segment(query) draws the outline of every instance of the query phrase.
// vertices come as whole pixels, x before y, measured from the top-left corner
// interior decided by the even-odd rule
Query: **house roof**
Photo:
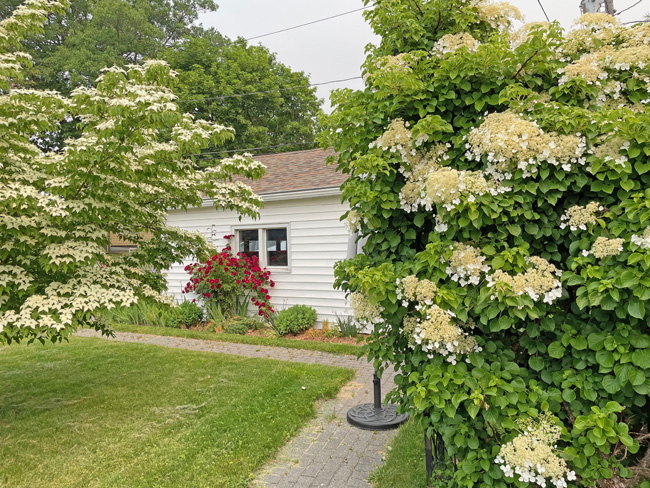
[[[330,148],[329,150],[316,149],[273,154],[257,155],[252,158],[266,165],[267,174],[260,181],[245,181],[259,195],[330,188],[338,188],[348,177],[336,171],[336,166],[326,164],[326,158],[335,154],[334,150]]]

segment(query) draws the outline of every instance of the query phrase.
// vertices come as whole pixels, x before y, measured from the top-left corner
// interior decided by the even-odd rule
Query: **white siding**
[[[244,216],[240,222],[237,215],[230,211],[219,211],[208,207],[192,209],[188,211],[171,211],[168,216],[168,224],[192,231],[198,231],[213,239],[214,243],[221,249],[226,243],[222,236],[235,233],[236,228],[275,225],[284,225],[288,226],[289,269],[276,269],[269,267],[275,286],[270,292],[272,304],[279,310],[297,304],[309,305],[317,310],[320,322],[327,319],[331,323],[335,323],[335,314],[344,315],[350,313],[346,306],[344,293],[333,288],[334,277],[333,267],[336,262],[346,258],[349,236],[348,228],[339,219],[348,207],[340,202],[340,196],[320,197],[266,202],[257,221]],[[172,267],[168,273],[169,289],[177,299],[182,299],[182,289],[188,281],[188,275],[183,269],[187,262]]]

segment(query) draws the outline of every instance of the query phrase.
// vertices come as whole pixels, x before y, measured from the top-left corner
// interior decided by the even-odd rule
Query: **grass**
[[[314,413],[314,404],[318,399],[334,395],[344,383],[353,377],[353,371],[339,368],[247,358],[93,339],[73,338],[69,344],[51,345],[16,345],[0,348],[0,400],[0,488],[89,488],[246,487],[251,474],[262,466]]]
[[[424,448],[424,429],[416,422],[410,420],[402,427],[393,439],[386,456],[385,464],[372,473],[373,488],[427,488]]]
[[[151,334],[157,335],[208,340],[223,342],[250,344],[255,345],[307,350],[313,350],[327,353],[357,356],[361,350],[361,346],[357,345],[349,344],[294,340],[281,338],[248,336],[233,334],[208,332],[161,327],[120,324],[116,323],[111,325],[116,331]]]

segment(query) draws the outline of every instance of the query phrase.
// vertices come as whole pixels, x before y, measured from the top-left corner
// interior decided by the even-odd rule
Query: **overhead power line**
[[[369,6],[345,12],[339,14],[324,18],[319,19],[309,22],[268,33],[256,36],[246,39],[246,41],[249,41],[288,31],[310,25],[322,22],[343,16],[371,8],[375,5],[374,4]]]
[[[288,143],[269,146],[258,147],[254,148],[238,149],[228,150],[209,152],[204,152],[198,155],[199,156],[221,154],[231,153],[238,152],[248,152],[266,149],[270,149],[275,148],[292,146],[311,145],[316,144],[316,141],[311,141],[309,142],[302,142]],[[217,159],[219,158],[203,158],[202,161]]]
[[[306,88],[344,82],[363,78],[360,76],[330,81],[325,82],[308,84],[306,85],[299,85],[291,87],[281,88],[270,90],[237,94],[212,97],[181,100],[176,100],[176,102],[194,102],[226,99],[231,98],[235,98],[277,92]]]
[[[547,21],[550,22],[550,19],[546,12],[542,3],[541,0],[537,0],[538,3],[542,10]]]
[[[622,13],[631,9],[637,5],[643,2],[643,0],[638,0],[637,2],[626,8],[622,10],[615,13],[616,16],[620,15]]]

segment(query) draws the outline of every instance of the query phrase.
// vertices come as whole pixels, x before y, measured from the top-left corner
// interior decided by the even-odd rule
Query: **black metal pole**
[[[424,435],[425,439],[425,461],[427,477],[427,481],[432,477],[433,473],[433,466],[434,468],[433,462],[432,441],[425,431]]]
[[[374,409],[381,409],[382,407],[381,386],[381,382],[376,372],[373,374],[374,396]]]

